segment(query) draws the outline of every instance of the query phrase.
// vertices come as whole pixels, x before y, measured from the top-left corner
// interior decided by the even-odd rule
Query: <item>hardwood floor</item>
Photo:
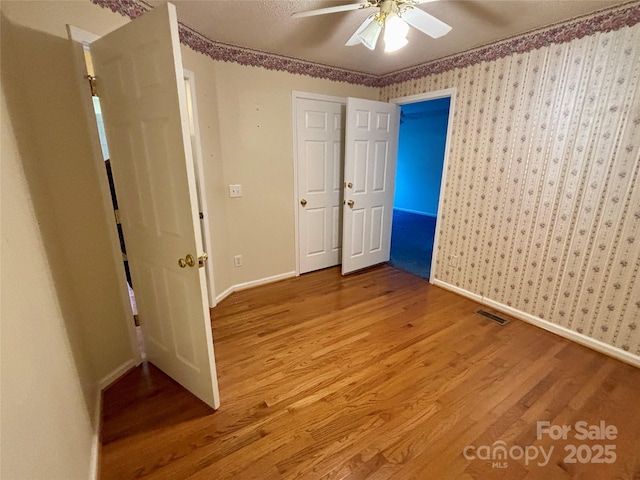
[[[640,479],[640,370],[517,320],[502,327],[473,312],[479,305],[391,267],[381,266],[343,278],[335,268],[233,294],[211,312],[222,407],[215,413],[150,364],[136,368],[104,392],[100,479],[322,479],[524,479],[528,480],[583,479]],[[576,440],[578,421],[597,426],[602,421],[617,428],[616,439]],[[566,440],[553,440],[546,432],[537,440],[538,421],[550,421],[552,434],[565,425],[571,427]],[[506,460],[482,459],[500,445],[507,447]],[[575,445],[577,463],[565,462],[567,445]],[[581,459],[609,459],[615,453],[614,463],[581,463]],[[541,448],[552,452],[544,465]]]

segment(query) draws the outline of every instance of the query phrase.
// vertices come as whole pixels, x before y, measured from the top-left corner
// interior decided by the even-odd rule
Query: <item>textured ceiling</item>
[[[290,18],[293,12],[351,3],[361,3],[361,0],[172,0],[177,9],[179,21],[213,41],[374,75],[383,75],[461,52],[532,30],[628,2],[620,0],[443,0],[423,4],[418,7],[454,27],[452,31],[440,39],[434,39],[414,29],[408,34],[409,44],[398,52],[384,53],[381,40],[374,52],[361,45],[346,47],[345,43],[374,8],[302,18]],[[156,6],[166,2],[159,0],[146,0],[149,5]]]

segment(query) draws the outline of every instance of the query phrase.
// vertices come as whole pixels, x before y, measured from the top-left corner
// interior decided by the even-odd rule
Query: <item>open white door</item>
[[[220,407],[204,268],[199,268],[198,256],[203,254],[200,230],[182,64],[175,7],[168,4],[159,7],[132,22],[92,43],[91,48],[116,186],[141,325],[149,360],[214,409]]]
[[[298,213],[299,273],[304,273],[336,265],[341,262],[342,222],[343,159],[344,103],[304,98],[296,98],[296,130]]]
[[[344,196],[342,275],[387,261],[390,257],[391,227],[392,223],[400,107],[393,104],[353,98],[347,98],[344,180],[346,184]]]

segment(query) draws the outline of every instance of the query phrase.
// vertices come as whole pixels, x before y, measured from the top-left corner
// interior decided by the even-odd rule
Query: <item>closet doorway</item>
[[[293,92],[294,152],[294,196],[296,204],[300,201],[301,184],[309,183],[309,178],[318,183],[318,190],[331,191],[333,196],[329,208],[325,208],[321,217],[323,228],[317,228],[313,235],[301,238],[301,231],[306,233],[308,229],[302,225],[304,221],[299,214],[298,204],[295,211],[296,245],[296,272],[300,274],[320,268],[326,268],[341,263],[342,237],[342,206],[345,199],[342,194],[350,188],[349,180],[343,177],[345,143],[349,141],[345,136],[344,117],[345,98]],[[403,232],[394,233],[392,227],[389,232],[391,248],[394,244],[394,234],[398,237],[396,241],[396,263],[391,258],[392,252],[383,261],[389,261],[396,266],[428,279],[432,278],[433,265],[437,262],[437,223],[446,169],[446,154],[448,150],[456,91],[452,88],[433,92],[392,99],[388,103],[400,106],[400,110],[404,109],[404,123],[408,124],[404,137],[404,144],[396,147],[397,143],[403,141],[403,133],[398,131],[396,141],[389,143],[389,147],[399,152],[415,150],[412,157],[419,157],[425,152],[431,155],[431,166],[418,182],[399,179],[401,191],[395,195],[399,202],[394,198],[394,207],[387,215],[399,226],[404,223],[405,228],[420,232],[420,236],[425,239],[418,246],[423,253],[403,246]],[[316,103],[315,110],[322,111],[323,121],[317,125],[330,125],[322,138],[308,138],[302,133],[304,122],[310,119],[302,103],[306,98]],[[314,173],[304,168],[303,161],[306,152],[300,147],[309,140],[326,154],[322,156],[322,173]],[[418,159],[397,169],[395,162],[388,176],[397,190],[396,171],[408,177],[416,173],[411,171],[418,168],[425,169],[424,160]],[[428,132],[415,127],[419,117],[439,117],[437,126],[425,127]],[[322,264],[310,266],[305,257],[309,250],[317,260],[322,260]],[[403,201],[404,196],[421,198],[422,204],[417,205]],[[407,268],[409,262],[422,263],[422,268],[418,272]],[[400,215],[412,219],[411,215],[420,215],[421,222],[407,221]],[[317,240],[318,245],[315,250],[309,248],[309,238]],[[334,109],[329,111],[317,104],[332,104]],[[399,255],[406,260],[403,266],[397,260]]]

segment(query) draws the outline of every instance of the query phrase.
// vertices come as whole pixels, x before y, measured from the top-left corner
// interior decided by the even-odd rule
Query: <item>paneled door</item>
[[[353,98],[347,99],[344,179],[343,234],[342,275],[387,261],[390,257],[391,229],[392,222],[399,126],[399,105]]]
[[[116,187],[121,206],[120,211],[136,295],[138,310],[148,358],[154,364],[214,409],[220,406],[204,269],[199,267],[199,256],[204,262],[189,130],[186,97],[175,7],[165,3],[134,21],[92,43],[91,48]]]
[[[342,200],[343,178],[344,103],[304,98],[296,98],[296,126],[298,213],[298,232],[299,272],[304,273],[337,265],[341,262],[342,224]]]

